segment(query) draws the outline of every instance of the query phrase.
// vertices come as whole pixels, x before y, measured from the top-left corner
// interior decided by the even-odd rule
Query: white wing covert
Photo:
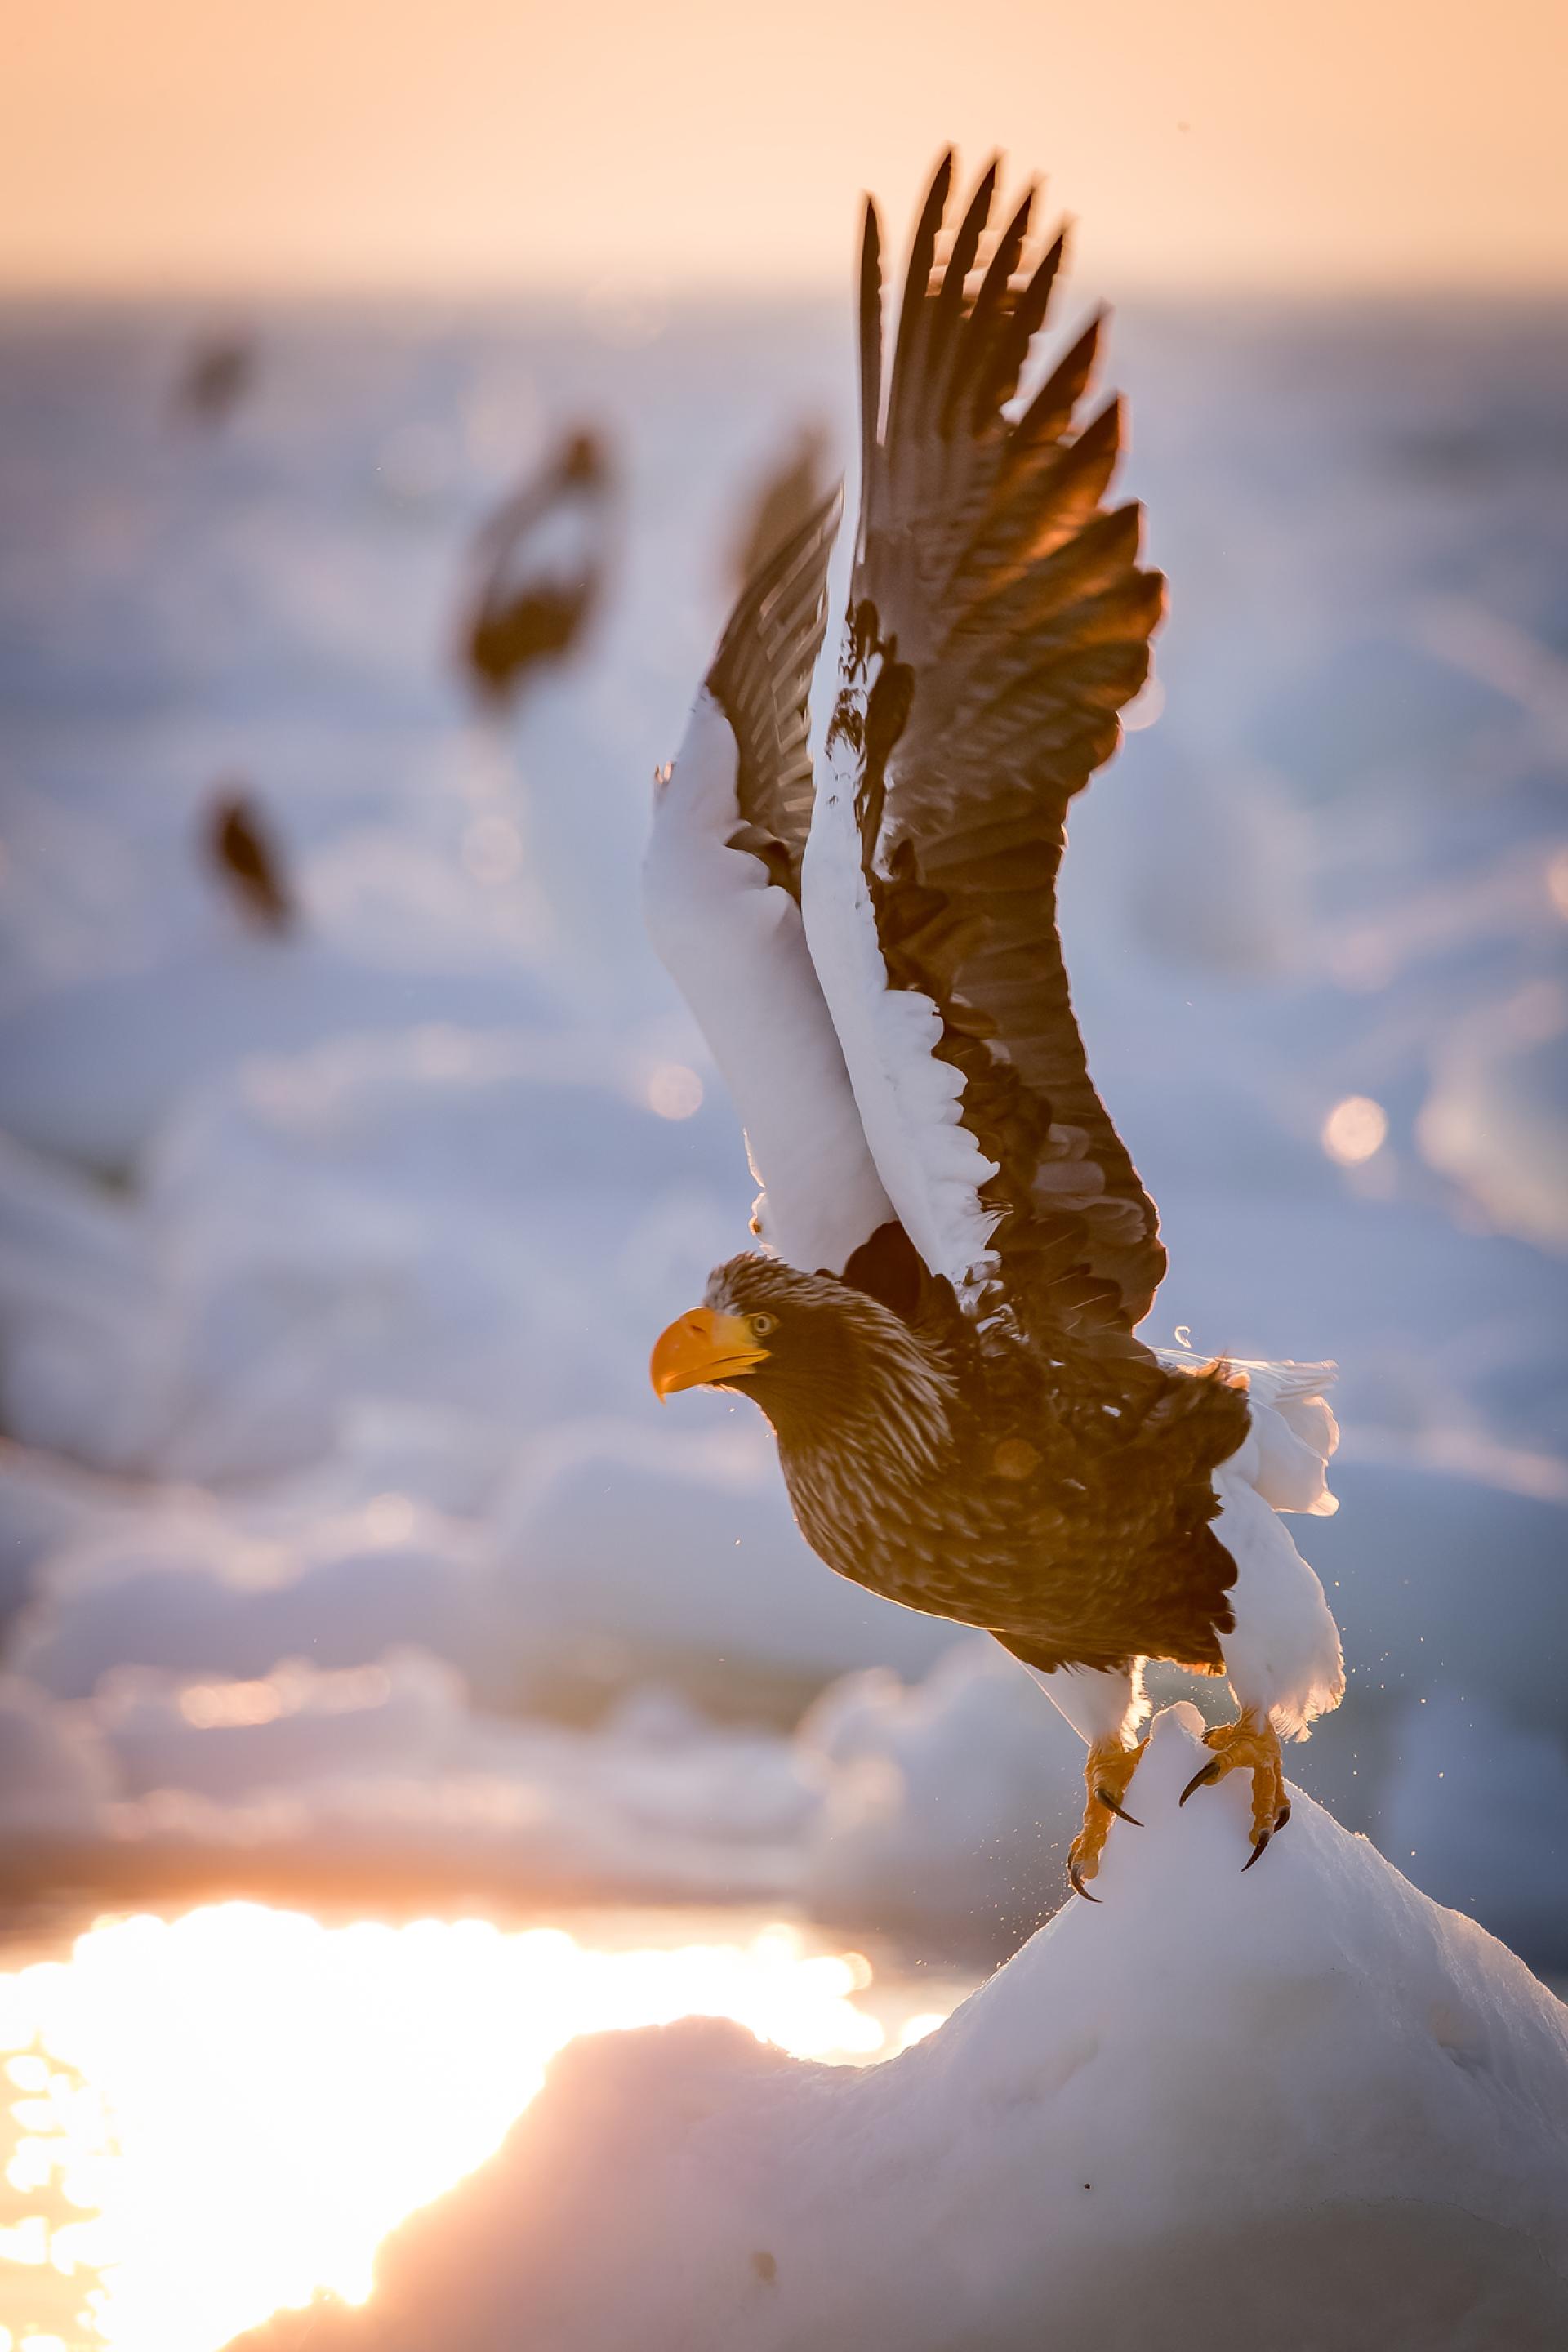
[[[826,625],[826,576],[841,504],[837,489],[742,593],[671,768],[657,781],[653,824],[644,870],[644,911],[652,942],[697,1020],[741,1117],[753,1173],[764,1189],[753,1210],[753,1227],[767,1246],[801,1270],[842,1273],[850,1257],[893,1213],[868,1150],[840,1045],[807,949],[799,904],[799,867],[812,806],[808,694]]]

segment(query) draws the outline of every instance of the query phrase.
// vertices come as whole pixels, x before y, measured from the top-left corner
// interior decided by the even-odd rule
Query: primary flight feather
[[[1084,1894],[1136,1768],[1146,1658],[1228,1675],[1239,1708],[1199,1780],[1251,1772],[1253,1861],[1288,1817],[1279,1747],[1342,1696],[1340,1643],[1318,1581],[1274,1514],[1331,1508],[1323,1472],[1335,1440],[1324,1366],[1204,1365],[1135,1337],[1166,1266],[1154,1206],[1093,1085],[1069,997],[1055,910],[1068,803],[1118,747],[1121,709],[1144,682],[1165,583],[1139,562],[1140,509],[1107,504],[1120,446],[1119,403],[1081,417],[1100,329],[1091,324],[1025,404],[1018,391],[1061,267],[1063,239],[1032,240],[1033,193],[998,219],[994,163],[954,213],[950,155],[939,165],[915,230],[889,359],[884,346],[879,221],[868,204],[860,274],[861,488],[849,598],[822,777],[809,761],[811,680],[824,636],[837,498],[800,529],[741,596],[673,766],[658,779],[644,895],[654,941],[686,994],[740,1109],[761,1192],[752,1226],[763,1245],[717,1268],[703,1301],[660,1337],[651,1368],[660,1394],[703,1383],[751,1395],[771,1422],[801,1530],[829,1566],[896,1601],[990,1630],[1033,1671],[1089,1743],[1086,1813],[1068,1871]]]

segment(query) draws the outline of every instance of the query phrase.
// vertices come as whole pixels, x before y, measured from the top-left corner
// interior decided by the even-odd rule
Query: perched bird
[[[607,530],[612,482],[607,455],[598,436],[581,431],[570,435],[542,468],[505,501],[479,532],[469,560],[477,581],[461,625],[462,660],[481,695],[497,704],[514,700],[532,673],[563,660],[577,644],[602,597],[608,561]]]
[[[290,928],[296,912],[286,884],[281,856],[255,802],[237,787],[226,784],[218,791],[205,814],[203,837],[205,853],[247,913],[266,928],[281,933]]]
[[[994,221],[996,165],[951,220],[952,156],[941,162],[916,229],[890,360],[885,368],[879,215],[868,203],[860,282],[861,487],[849,603],[822,780],[812,777],[808,697],[822,635],[837,498],[828,500],[741,596],[674,761],[658,779],[644,895],[653,941],[686,995],[736,1101],[763,1192],[752,1216],[763,1251],[732,1256],[653,1349],[651,1377],[660,1396],[701,1383],[751,1397],[770,1421],[800,1529],[830,1567],[896,1601],[989,1630],[1030,1668],[1089,1744],[1086,1809],[1068,1874],[1085,1894],[1137,1767],[1147,1658],[1228,1676],[1239,1709],[1194,1782],[1251,1774],[1251,1865],[1288,1817],[1279,1746],[1342,1696],[1341,1644],[1322,1591],[1275,1512],[1332,1510],[1324,1471],[1337,1434],[1322,1395],[1331,1367],[1206,1363],[1135,1338],[1167,1265],[1153,1204],[1091,1081],[1068,993],[1055,908],[1068,803],[1118,747],[1120,709],[1144,682],[1165,583],[1139,564],[1140,509],[1105,503],[1119,454],[1119,404],[1081,417],[1100,322],[1076,340],[1019,413],[1016,395],[1062,262],[1063,240],[1032,244],[1033,192]]]

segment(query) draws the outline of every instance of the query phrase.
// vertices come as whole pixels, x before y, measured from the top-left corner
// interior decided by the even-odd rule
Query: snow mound
[[[1243,1876],[1245,1793],[1233,1780],[1178,1813],[1177,1795],[1198,1759],[1196,1711],[1179,1706],[1159,1718],[1136,1786],[1143,1832],[1117,1831],[1099,1883],[1102,1903],[1067,1908],[936,2033],[865,2073],[799,2063],[712,2020],[595,2039],[569,2050],[496,2160],[387,2242],[371,2302],[359,2313],[310,2315],[311,2352],[342,2344],[364,2352],[519,2352],[526,2342],[564,2352],[765,2352],[820,2344],[880,2352],[1208,2352],[1218,2332],[1283,2352],[1549,2352],[1568,2329],[1568,2017],[1518,1960],[1469,1921],[1438,1908],[1308,1799],[1259,1869]]]

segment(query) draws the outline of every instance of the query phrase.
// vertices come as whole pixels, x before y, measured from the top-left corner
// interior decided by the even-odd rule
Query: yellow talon
[[[1124,1799],[1143,1750],[1142,1743],[1127,1748],[1116,1738],[1091,1744],[1085,1769],[1087,1795],[1082,1825],[1068,1852],[1068,1873],[1073,1889],[1092,1902],[1100,1899],[1089,1894],[1085,1882],[1098,1874],[1100,1859],[1113,1818],[1120,1818],[1134,1826],[1142,1826],[1124,1807]]]
[[[1258,1717],[1252,1710],[1245,1710],[1234,1723],[1215,1727],[1205,1733],[1205,1744],[1215,1751],[1211,1760],[1194,1775],[1179,1800],[1183,1806],[1200,1786],[1213,1785],[1237,1769],[1248,1769],[1252,1775],[1251,1853],[1244,1869],[1258,1859],[1275,1832],[1284,1826],[1289,1816],[1279,1737],[1268,1721]]]

